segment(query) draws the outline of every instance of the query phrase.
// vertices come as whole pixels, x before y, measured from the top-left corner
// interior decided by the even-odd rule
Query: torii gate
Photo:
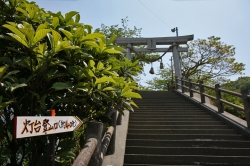
[[[189,41],[193,40],[194,36],[195,35],[188,35],[188,36],[168,37],[147,38],[117,38],[115,41],[118,45],[127,47],[126,48],[126,57],[131,60],[131,50],[133,50],[136,52],[173,52],[173,56],[174,62],[175,73],[178,78],[182,78],[181,69],[181,65],[178,52],[187,52],[189,48],[185,47],[178,47],[178,45],[185,44]],[[170,45],[173,47],[171,48],[159,48],[155,47],[158,45]],[[133,46],[137,46],[140,45],[145,45],[148,47],[144,48],[133,48]]]

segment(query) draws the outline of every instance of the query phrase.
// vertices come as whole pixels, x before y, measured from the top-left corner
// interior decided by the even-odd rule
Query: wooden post
[[[193,97],[193,90],[192,87],[193,89],[192,85],[192,81],[193,80],[189,79],[189,87],[190,97]]]
[[[242,98],[244,106],[244,110],[247,123],[247,127],[250,128],[250,100],[247,96],[248,94],[248,90],[241,90]]]
[[[199,81],[199,87],[200,91],[201,103],[205,103],[205,97],[203,93],[204,93],[204,90],[203,81]]]
[[[122,123],[122,114],[120,113],[118,113],[117,122],[116,120],[116,125],[121,125]]]
[[[48,135],[47,138],[48,139],[47,142],[47,148],[48,152],[47,156],[48,154],[47,159],[47,166],[55,166],[55,134],[50,134],[52,135]],[[50,116],[55,116],[56,112],[55,114],[55,109],[51,109],[53,110],[48,110],[47,114]]]
[[[86,142],[86,143],[83,148],[81,152],[80,152],[78,156],[75,160],[72,166],[88,166],[88,164],[92,156],[92,155],[94,152],[98,143],[97,139],[95,138],[89,138]]]
[[[89,162],[88,166],[100,166],[101,150],[102,135],[103,127],[103,123],[99,122],[89,122],[87,123],[86,134],[86,140],[90,140],[88,139],[93,138],[97,139],[98,142],[95,150]]]
[[[182,93],[186,92],[185,91],[184,86],[184,81],[182,76],[181,81],[181,85]]]
[[[169,92],[170,90],[170,85],[171,84],[167,83],[167,88]]]
[[[219,90],[220,86],[221,85],[217,84],[215,86],[216,96],[218,111],[219,113],[223,113],[224,112],[223,103],[221,101],[221,91]]]
[[[104,155],[105,156],[111,140],[114,130],[114,127],[112,126],[110,126],[107,131],[104,137],[102,142],[101,153],[101,161],[100,165],[102,165],[104,159]]]
[[[110,155],[115,153],[115,146],[116,132],[116,121],[117,111],[116,111],[112,114],[111,119],[110,126],[113,126],[114,130],[110,141],[109,146],[107,150],[106,154]]]

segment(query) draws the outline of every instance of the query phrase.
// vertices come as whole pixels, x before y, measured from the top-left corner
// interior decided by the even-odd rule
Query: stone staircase
[[[143,91],[139,93],[142,95],[143,99],[135,101],[140,108],[130,114],[124,161],[124,166],[140,166],[181,165],[250,165],[250,141],[244,136],[240,134],[235,130],[226,125],[195,105],[176,93],[170,92]]]

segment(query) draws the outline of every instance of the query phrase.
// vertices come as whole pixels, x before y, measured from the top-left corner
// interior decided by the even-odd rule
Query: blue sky
[[[245,64],[245,76],[250,76],[250,51],[247,50],[250,45],[250,0],[33,0],[42,8],[55,12],[60,11],[64,13],[74,10],[80,12],[81,16],[81,22],[83,23],[92,25],[94,29],[100,27],[102,23],[109,25],[121,24],[121,19],[127,16],[129,20],[128,24],[131,29],[134,25],[138,28],[142,28],[142,37],[162,37],[175,36],[175,33],[171,33],[171,28],[178,27],[179,32],[179,36],[186,35],[194,35],[194,39],[205,39],[210,36],[221,37],[221,41],[229,45],[232,45],[236,47],[236,53],[235,57],[237,62],[241,62]],[[146,75],[141,83],[148,79],[152,79],[155,75],[148,74],[151,65],[145,67]],[[169,60],[172,53],[167,53],[163,59],[164,63],[170,63]],[[159,64],[154,64],[155,72]],[[230,79],[235,80],[239,76],[234,76]]]

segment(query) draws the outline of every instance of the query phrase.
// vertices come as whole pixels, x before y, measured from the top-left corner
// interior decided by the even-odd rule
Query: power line
[[[173,27],[171,27],[159,17],[152,11],[144,4],[139,0],[138,1],[147,9],[156,17],[166,25],[171,28]]]

